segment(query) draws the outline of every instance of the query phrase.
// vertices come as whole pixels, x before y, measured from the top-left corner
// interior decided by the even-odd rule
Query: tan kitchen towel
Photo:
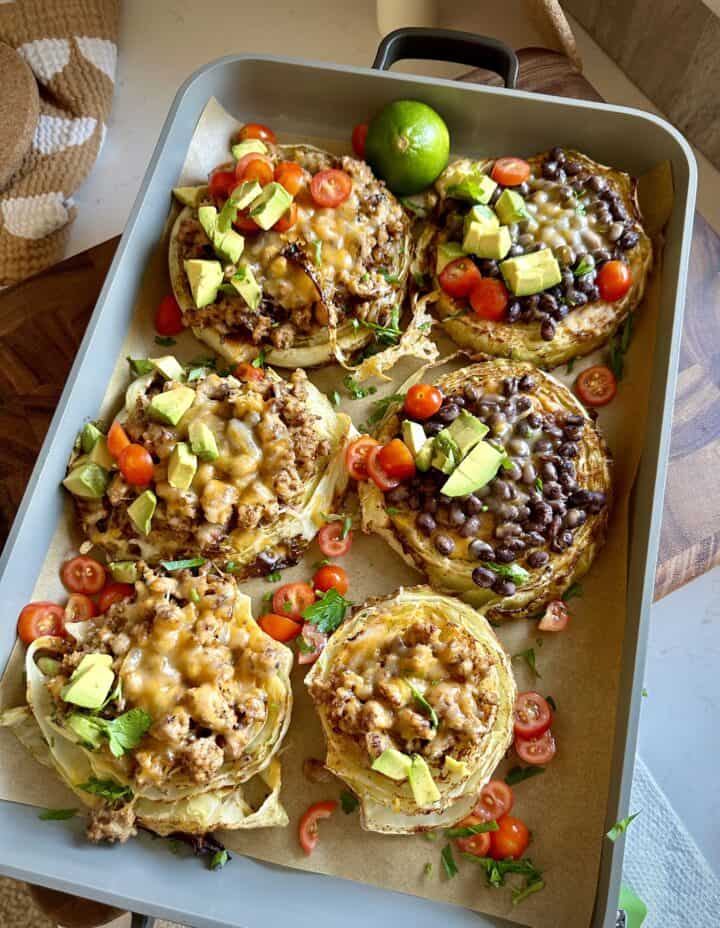
[[[15,49],[30,67],[38,84],[40,101],[38,119],[32,141],[19,167],[0,193],[0,284],[14,283],[46,267],[62,258],[70,225],[76,212],[71,196],[91,170],[101,146],[112,101],[117,52],[119,0],[0,0],[0,41]],[[4,96],[13,89],[3,87],[0,91]]]

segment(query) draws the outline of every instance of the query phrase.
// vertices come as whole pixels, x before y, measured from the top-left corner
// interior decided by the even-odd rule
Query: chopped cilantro
[[[230,856],[227,850],[223,848],[211,856],[209,863],[209,869],[214,871],[222,869],[227,864],[230,859]]]
[[[390,506],[392,507],[386,507],[385,511],[389,515],[397,515],[399,514],[401,510],[399,508]]]
[[[393,284],[399,283],[399,279],[397,275],[392,274],[391,272],[384,268],[379,268],[378,272],[388,283]]]
[[[322,253],[323,243],[320,239],[316,239],[313,243],[313,251],[314,249],[313,259],[315,266],[319,268],[322,262]]]
[[[311,566],[315,570],[316,570],[331,563],[330,559],[324,558],[314,562]]]
[[[541,879],[531,881],[527,881],[523,887],[519,888],[513,888],[511,892],[512,904],[517,905],[530,895],[540,891],[545,888],[545,882]]]
[[[153,364],[148,359],[134,359],[130,357],[126,358],[134,375],[140,376],[149,373],[155,369]]]
[[[313,624],[321,631],[330,634],[337,629],[345,617],[346,612],[351,603],[347,600],[333,587],[314,603],[306,608],[302,613],[302,618]]]
[[[623,324],[610,341],[608,357],[608,363],[617,381],[622,379],[624,372],[625,355],[629,347],[633,324],[633,316],[629,315]]]
[[[375,393],[377,389],[373,386],[369,387],[362,387],[353,375],[348,375],[343,379],[343,384],[351,398],[355,400],[362,399]]]
[[[568,375],[572,374],[574,367],[576,358],[571,358],[568,362],[566,366],[566,372]]]
[[[448,878],[452,878],[458,874],[458,868],[453,855],[451,844],[446,844],[441,853],[441,859],[444,870]]]
[[[192,588],[189,593],[189,597],[190,601],[197,605],[200,601],[201,597],[197,590],[194,588]]]
[[[432,728],[436,730],[439,726],[439,720],[436,711],[417,688],[407,679],[405,681],[408,685],[416,702],[427,713]]]
[[[517,585],[522,585],[528,581],[529,577],[528,571],[516,564],[505,565],[489,561],[482,561],[484,566],[500,576],[510,580]]]
[[[627,831],[627,829],[632,822],[641,813],[639,812],[632,814],[625,818],[615,823],[612,827],[605,835],[613,842],[615,842],[619,836]]]
[[[91,776],[87,782],[78,785],[78,788],[93,795],[97,795],[109,802],[115,803],[126,802],[130,801],[133,797],[133,792],[129,786],[125,786],[111,779],[101,780]]]
[[[391,406],[404,401],[405,394],[398,393],[386,396],[373,402],[372,411],[369,416],[366,425],[370,427],[376,424],[383,419]]]
[[[333,390],[328,396],[328,398],[332,405],[336,407],[340,405],[341,399],[339,392],[337,390]]]
[[[450,828],[445,831],[445,836],[452,839],[468,837],[475,835],[500,830],[496,820],[482,823],[461,827]]]
[[[401,336],[402,332],[399,326],[400,320],[400,310],[397,306],[392,309],[389,324],[383,325],[365,320],[361,320],[361,324],[365,327],[373,331],[376,341],[385,344],[393,344],[397,342]]]
[[[266,576],[265,580],[269,583],[273,583],[278,582],[281,578],[281,572],[278,570],[274,570]]]
[[[423,871],[426,876],[431,876],[433,871],[433,865],[431,862],[427,862],[424,866]]]
[[[538,491],[542,493],[543,489],[543,481],[541,477],[537,477],[535,481],[535,486]]]
[[[641,696],[643,697],[647,697],[648,696],[648,692],[646,688],[643,688],[641,692]]]
[[[206,562],[206,558],[198,557],[200,558],[195,558],[170,561],[160,561],[161,566],[168,572],[190,569],[204,565]]]
[[[77,814],[78,810],[74,808],[68,808],[64,809],[46,809],[38,815],[38,818],[43,821],[61,821],[71,819]]]
[[[311,653],[316,649],[306,641],[301,633],[296,639],[297,649],[300,653],[305,654]]]
[[[591,271],[594,267],[594,261],[587,255],[585,255],[573,270],[574,276],[579,277],[584,275]]]
[[[176,341],[173,337],[158,336],[156,335],[154,339],[155,344],[164,347],[170,347],[176,345]]]
[[[342,809],[345,814],[351,814],[359,807],[359,801],[355,795],[348,790],[343,790],[340,794],[340,800]]]
[[[261,349],[259,353],[256,358],[251,361],[251,365],[256,368],[264,368],[266,363],[266,353],[265,349]]]
[[[424,273],[416,271],[413,271],[413,279],[416,285],[420,288],[424,287],[426,284],[428,275]]]
[[[435,842],[438,836],[437,832],[431,831],[425,831],[422,836],[425,840],[431,842]]]

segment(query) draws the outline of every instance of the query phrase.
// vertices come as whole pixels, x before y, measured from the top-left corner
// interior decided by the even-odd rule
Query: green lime
[[[422,102],[410,100],[399,100],[387,105],[370,121],[365,146],[365,158],[379,177],[385,180],[390,190],[397,195],[410,195],[421,191],[434,182],[447,165],[449,153],[449,133],[445,122],[435,110]]]

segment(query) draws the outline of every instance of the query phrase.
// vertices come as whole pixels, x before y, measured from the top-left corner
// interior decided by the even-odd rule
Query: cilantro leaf
[[[643,697],[647,697],[648,696],[648,692],[646,688],[643,688],[641,692],[641,696]]]
[[[103,780],[94,777],[90,777],[88,781],[79,785],[78,787],[88,793],[99,796],[109,802],[114,803],[129,802],[133,797],[133,792],[129,786],[124,786],[111,779]]]
[[[576,277],[581,277],[593,270],[594,266],[594,260],[589,257],[590,256],[585,255],[573,270],[573,275]]]
[[[231,858],[227,850],[223,848],[211,856],[209,863],[209,869],[213,871],[220,870],[228,863]]]
[[[167,571],[171,572],[198,567],[203,565],[207,562],[205,558],[200,557],[198,558],[184,559],[172,561],[160,561],[161,566]]]
[[[328,398],[332,405],[335,407],[339,406],[341,399],[339,392],[337,390],[333,390],[328,396]]]
[[[540,891],[546,886],[542,879],[537,879],[532,881],[527,881],[522,888],[513,888],[511,892],[512,904],[517,905],[530,895]]]
[[[546,701],[556,713],[557,710],[557,706],[555,701],[552,696],[546,696]]]
[[[530,647],[524,651],[512,655],[512,660],[521,659],[525,660],[529,668],[536,677],[540,678],[541,675],[536,666],[536,657],[534,648]]]
[[[441,859],[444,870],[448,878],[452,878],[456,876],[459,871],[455,861],[451,845],[450,844],[446,844],[441,853]]]
[[[43,821],[61,821],[71,819],[77,814],[78,810],[75,808],[68,808],[64,809],[46,809],[38,815],[38,818]]]
[[[250,362],[253,367],[260,369],[264,368],[266,363],[266,353],[265,349],[261,349],[258,355]]]
[[[391,406],[404,401],[405,395],[398,393],[389,395],[373,402],[372,411],[369,416],[366,424],[367,428],[373,426],[383,419]]]
[[[281,579],[282,573],[278,570],[274,570],[265,577],[265,581],[269,583],[273,583],[277,582]]]
[[[568,362],[566,366],[566,372],[568,375],[572,374],[574,367],[576,358],[571,358]]]
[[[374,333],[376,341],[385,344],[394,344],[398,341],[402,334],[399,324],[399,310],[394,309],[390,324],[386,325],[382,325],[364,320],[361,320],[361,324],[366,328],[371,330]]]
[[[541,766],[528,766],[528,767],[514,766],[507,774],[504,779],[507,785],[514,786],[523,781],[543,773],[545,768]]]
[[[422,836],[426,841],[433,842],[437,840],[438,834],[432,831],[427,831],[422,833]]]
[[[362,399],[375,393],[377,389],[373,386],[369,387],[362,387],[353,375],[348,375],[343,379],[343,384],[351,398],[355,400]]]
[[[392,507],[387,507],[385,508],[385,512],[389,515],[397,515],[399,514],[401,510],[399,508],[390,506]]]
[[[605,835],[613,842],[615,842],[619,836],[627,831],[627,829],[632,822],[641,813],[639,812],[632,814],[617,822],[612,827]]]
[[[314,603],[302,611],[302,618],[313,624],[321,631],[331,635],[344,620],[347,609],[352,604],[347,600],[333,587]]]
[[[303,654],[311,653],[316,649],[306,641],[301,633],[296,639],[297,650]]]
[[[412,693],[415,700],[422,709],[428,714],[431,726],[434,730],[439,727],[439,720],[435,710],[425,698],[421,692],[407,679],[405,681],[408,685]]]
[[[428,876],[432,875],[433,869],[433,865],[431,862],[427,862],[424,866],[423,871],[426,876]]]
[[[102,731],[108,737],[110,750],[115,757],[119,757],[136,747],[152,725],[152,717],[144,710],[140,708],[134,708],[112,720],[95,719],[95,723],[100,725]]]
[[[393,274],[385,268],[381,268],[377,271],[388,283],[393,284],[399,283],[399,278],[397,275]]]
[[[322,253],[323,243],[321,239],[317,239],[312,243],[314,252],[313,257],[313,261],[316,267],[320,268],[322,261]]]
[[[136,359],[127,356],[127,360],[130,366],[132,373],[138,376],[141,376],[151,372],[155,369],[153,364],[149,360],[140,358]]]
[[[509,564],[507,565],[489,561],[482,561],[483,565],[487,568],[500,576],[510,580],[518,586],[526,583],[530,576],[527,570],[516,564]]]
[[[340,795],[340,800],[342,809],[345,814],[351,814],[359,807],[359,801],[355,795],[348,790],[343,790]]]
[[[192,603],[197,605],[200,601],[200,595],[198,591],[193,587],[189,592],[189,598]]]
[[[538,491],[541,492],[543,491],[543,482],[541,477],[537,477],[535,481],[535,486]]]
[[[448,828],[445,832],[446,837],[453,839],[467,837],[488,832],[493,832],[500,829],[496,821],[487,822],[463,827]]]
[[[176,345],[176,341],[173,337],[158,336],[156,335],[154,339],[155,344],[164,347],[170,347]]]

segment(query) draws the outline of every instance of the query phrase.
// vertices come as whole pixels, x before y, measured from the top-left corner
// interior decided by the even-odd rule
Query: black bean
[[[612,214],[610,210],[606,204],[602,204],[601,208],[598,209],[596,214],[598,222],[603,225],[607,226],[611,224],[613,219]]]
[[[542,418],[540,414],[535,412],[529,414],[525,419],[533,430],[537,430],[541,426],[542,422]]]
[[[634,247],[638,242],[640,237],[637,231],[632,230],[624,233],[619,242],[620,246],[623,250],[628,250]]]
[[[424,426],[426,434],[431,437],[436,436],[444,428],[444,424],[439,422],[427,421]]]
[[[576,442],[581,440],[583,433],[583,429],[576,427],[567,427],[567,426],[563,428],[563,438],[567,441]]]
[[[602,492],[590,492],[590,498],[586,507],[587,511],[593,514],[599,513],[604,507],[606,503],[606,495]]]
[[[451,554],[455,547],[455,543],[450,536],[443,534],[437,534],[434,538],[434,544],[437,551],[444,556]]]
[[[512,581],[499,577],[493,582],[492,591],[501,596],[508,597],[514,595],[516,591],[516,586]]]
[[[543,487],[543,494],[546,499],[559,499],[562,494],[562,489],[559,483],[555,480],[545,481]]]
[[[582,170],[582,165],[576,160],[572,159],[566,161],[565,166],[565,170],[568,175],[573,177],[579,174]]]
[[[518,377],[508,377],[503,380],[502,385],[504,394],[506,397],[510,397],[516,393],[518,389]]]
[[[504,472],[505,476],[508,480],[515,481],[520,480],[522,472],[520,465],[517,461],[512,461],[509,466],[504,466]]]
[[[545,502],[539,502],[532,505],[531,509],[534,521],[540,525],[546,525],[551,522],[553,513],[551,507]]]
[[[528,196],[530,189],[528,182],[523,182],[514,188],[520,195],[524,197]]]
[[[516,409],[518,413],[524,413],[528,411],[532,408],[532,400],[527,396],[519,396],[516,400]]]
[[[535,443],[534,447],[534,451],[539,454],[550,452],[553,450],[553,442],[549,438],[543,437],[538,439]]]
[[[556,330],[555,324],[551,319],[546,319],[541,323],[540,330],[541,338],[546,341],[550,341],[554,339]]]
[[[518,512],[517,515],[517,519],[522,522],[529,518],[530,514],[530,510],[528,506],[521,503],[517,508]]]
[[[546,160],[542,166],[542,172],[543,176],[547,179],[554,179],[557,177],[558,169],[558,165],[556,161],[552,160]]]
[[[500,272],[498,262],[492,259],[483,259],[478,262],[478,265],[482,276],[493,277],[500,277]]]
[[[460,410],[458,406],[453,402],[452,402],[447,405],[442,406],[435,416],[444,423],[451,423],[459,416]]]
[[[478,586],[482,588],[491,588],[495,582],[496,576],[494,572],[487,568],[480,566],[472,570],[472,581]]]
[[[518,381],[518,388],[520,392],[531,392],[536,388],[536,383],[533,377],[529,374],[523,374]]]
[[[419,531],[428,536],[432,535],[437,526],[436,521],[431,514],[427,512],[423,512],[418,515],[416,519],[416,525]]]
[[[552,551],[559,553],[563,551],[572,544],[573,534],[568,530],[564,530],[550,541],[550,547]]]
[[[461,395],[456,395],[452,397],[452,402],[456,405],[461,408],[465,408],[466,402],[465,397]]]
[[[540,532],[534,531],[530,531],[525,534],[525,541],[528,546],[539,546],[543,545],[545,540],[543,536]]]
[[[555,179],[559,184],[564,184],[567,178],[566,171],[565,173],[564,167],[559,166],[556,174]]]
[[[493,547],[486,542],[480,539],[476,539],[469,544],[468,552],[472,558],[480,560],[494,560],[495,554]]]
[[[526,543],[519,537],[511,537],[505,541],[505,545],[517,555],[523,553],[526,549]]]
[[[510,522],[518,518],[518,510],[516,506],[507,502],[502,502],[497,506],[496,513],[500,519]],[[510,534],[516,534],[513,530]],[[499,538],[504,536],[498,535]]]
[[[532,309],[536,309],[539,305],[540,300],[540,296],[537,294],[532,294],[525,298],[526,306]]]
[[[606,190],[607,186],[607,181],[602,175],[594,174],[588,178],[587,185],[593,192],[600,193]]]
[[[615,220],[620,220],[624,221],[628,218],[628,214],[627,210],[625,206],[621,201],[617,200],[612,203],[611,208],[612,215]]]
[[[463,537],[468,538],[475,536],[480,529],[480,519],[476,516],[470,516],[461,527],[459,530],[459,534]]]
[[[450,507],[448,517],[449,524],[457,527],[463,525],[467,519],[460,503],[453,503]]]
[[[570,311],[570,307],[565,303],[559,304],[554,312],[553,316],[556,321],[560,321],[566,317]]]
[[[577,458],[579,451],[577,444],[572,441],[566,441],[561,444],[558,449],[558,453],[563,457],[568,458]]]
[[[564,516],[567,508],[565,500],[561,497],[559,498],[550,500],[549,503],[555,515],[559,515]]]
[[[425,498],[423,504],[423,508],[424,512],[434,515],[437,511],[438,505],[436,498],[433,496],[429,496]]]
[[[557,471],[555,465],[549,461],[543,461],[540,466],[540,475],[543,480],[552,481],[557,480]]]
[[[583,275],[575,280],[575,287],[587,295],[595,286],[596,275],[594,271]]]
[[[497,201],[501,195],[503,191],[502,185],[498,184],[498,185],[493,192],[491,196],[489,201],[490,205],[494,205]]]
[[[522,477],[522,482],[529,485],[534,484],[537,476],[535,466],[530,462],[523,464]]]
[[[570,297],[569,295],[568,302],[575,308],[585,305],[588,301],[586,293],[576,289]]]
[[[495,478],[490,485],[492,492],[501,500],[509,500],[511,497],[511,492],[510,485],[500,478]]]
[[[511,245],[508,253],[508,257],[516,257],[524,254],[524,250],[523,246],[517,243]]]
[[[596,264],[604,262],[610,260],[610,253],[607,249],[601,248],[593,251],[592,254]]]
[[[572,270],[568,267],[564,267],[561,272],[562,276],[562,283],[564,288],[572,287],[574,284],[574,275]]]
[[[495,528],[494,533],[496,538],[504,540],[520,535],[522,531],[520,527],[517,523],[510,521],[505,521],[498,524]]]
[[[550,312],[556,308],[557,302],[556,298],[550,293],[543,293],[540,298],[540,309],[546,312]]]
[[[521,303],[516,300],[509,304],[506,313],[506,321],[511,324],[519,321],[522,310]]]
[[[527,558],[527,564],[532,570],[543,566],[549,561],[549,554],[545,551],[532,551]]]
[[[587,508],[590,502],[592,496],[591,491],[584,489],[580,489],[571,495],[568,501],[568,505],[572,507]]]
[[[549,157],[559,163],[563,163],[565,160],[565,155],[562,149],[558,146],[554,146],[549,153]]]
[[[409,494],[409,491],[407,485],[401,485],[387,492],[385,496],[386,502],[392,505],[399,503],[407,499]]]
[[[571,529],[579,527],[585,522],[587,517],[585,511],[577,508],[574,508],[567,511],[564,521],[565,526]]]
[[[416,493],[411,493],[408,498],[407,504],[409,508],[413,511],[417,511],[420,507],[420,496]]]
[[[495,559],[498,563],[505,564],[513,562],[516,558],[515,553],[510,548],[505,545],[497,547],[495,553]]]
[[[600,298],[600,292],[598,286],[593,286],[587,293],[588,303],[593,303],[597,302]]]
[[[475,515],[481,512],[484,504],[473,493],[460,501],[460,503],[466,515],[470,516]]]
[[[464,385],[464,395],[467,401],[472,404],[478,403],[482,394],[481,388],[471,382]]]
[[[563,489],[566,494],[570,494],[574,492],[578,489],[578,484],[572,475],[566,474],[560,474],[560,482]]]

